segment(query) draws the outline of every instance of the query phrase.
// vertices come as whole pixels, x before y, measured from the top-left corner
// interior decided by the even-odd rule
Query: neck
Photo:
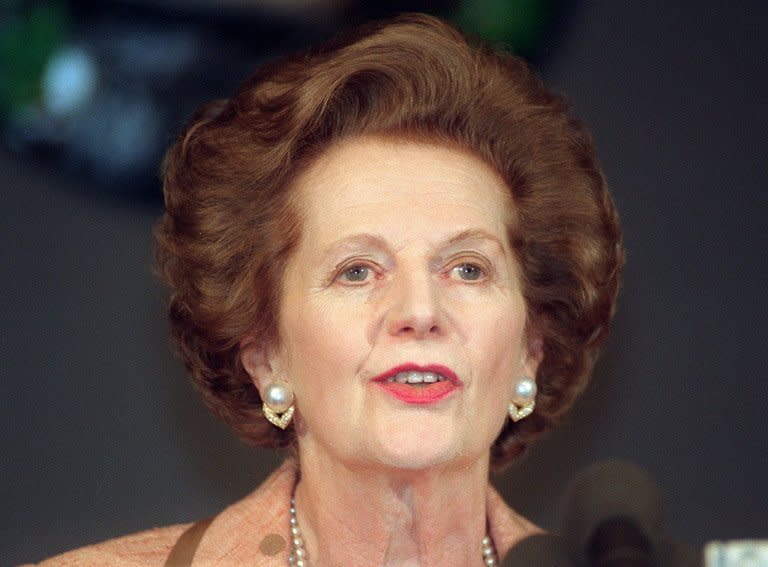
[[[317,565],[342,565],[365,564],[390,566],[483,565],[481,540],[486,532],[486,504],[488,473],[488,455],[471,462],[422,470],[407,470],[342,463],[310,451],[301,451],[301,478],[295,493],[297,514],[310,564]]]

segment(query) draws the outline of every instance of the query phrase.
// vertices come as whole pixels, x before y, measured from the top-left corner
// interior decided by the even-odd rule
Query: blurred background
[[[170,345],[164,315],[165,292],[153,277],[151,226],[162,210],[158,166],[163,152],[200,102],[226,96],[263,61],[318,41],[355,23],[404,11],[426,11],[450,19],[471,32],[505,44],[532,61],[550,87],[567,94],[592,131],[623,219],[628,257],[620,308],[612,335],[591,384],[567,422],[495,482],[513,506],[546,528],[558,531],[559,494],[582,466],[607,457],[627,458],[649,471],[666,497],[668,534],[696,546],[710,539],[768,537],[768,340],[767,167],[766,163],[768,59],[764,33],[768,12],[764,2],[572,2],[553,0],[452,0],[425,2],[380,2],[348,0],[178,0],[28,1],[0,0],[0,306],[0,565],[34,561],[71,548],[154,526],[192,521],[214,513],[253,489],[280,460],[276,454],[243,446],[202,407]]]

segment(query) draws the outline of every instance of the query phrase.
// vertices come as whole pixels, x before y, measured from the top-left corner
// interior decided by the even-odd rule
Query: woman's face
[[[535,376],[537,356],[529,356],[524,334],[526,311],[521,293],[519,267],[506,239],[509,209],[504,182],[481,160],[459,151],[431,145],[359,138],[334,146],[301,177],[296,188],[304,221],[302,239],[287,265],[280,311],[281,348],[267,358],[261,372],[246,364],[262,390],[270,380],[283,379],[292,385],[296,398],[300,455],[322,455],[351,464],[415,469],[487,458],[489,448],[502,427],[515,380],[522,375]]]

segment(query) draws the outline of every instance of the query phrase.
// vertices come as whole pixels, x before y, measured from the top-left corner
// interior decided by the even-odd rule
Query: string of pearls
[[[292,542],[292,549],[288,561],[290,567],[307,567],[307,555],[300,529],[296,516],[295,499],[292,495],[290,502],[290,526]]]
[[[307,553],[301,533],[296,514],[295,500],[292,495],[290,502],[290,524],[292,548],[288,561],[290,567],[308,567],[308,562]],[[482,555],[483,561],[486,566],[494,566],[498,564],[498,557],[491,537],[487,534],[482,540]]]
[[[498,564],[498,559],[494,544],[492,538],[487,534],[482,540],[482,555],[485,565],[490,566],[494,566]]]

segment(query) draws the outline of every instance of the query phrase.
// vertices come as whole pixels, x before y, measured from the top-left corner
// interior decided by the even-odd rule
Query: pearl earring
[[[535,407],[535,399],[537,391],[535,379],[523,375],[518,381],[515,386],[511,402],[508,409],[509,415],[514,423],[532,414]]]
[[[293,404],[294,398],[293,392],[289,384],[283,381],[279,380],[268,384],[265,390],[262,409],[264,414],[268,421],[277,427],[284,430],[290,422],[294,413],[295,408]]]

